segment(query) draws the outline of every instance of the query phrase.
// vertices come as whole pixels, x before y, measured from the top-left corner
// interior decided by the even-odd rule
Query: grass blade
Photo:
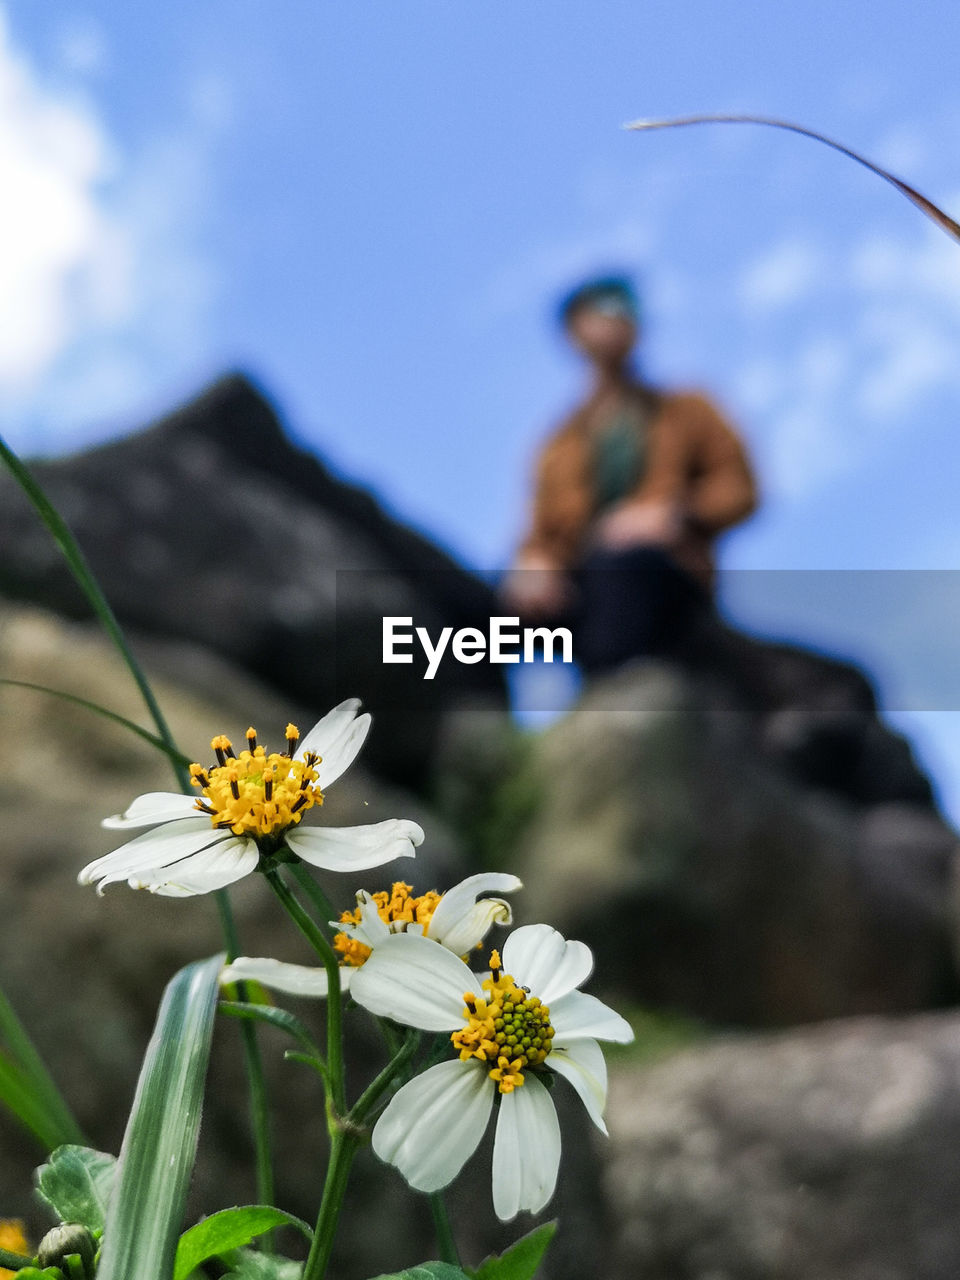
[[[186,966],[168,983],[144,1061],[120,1156],[116,1189],[108,1210],[97,1280],[171,1280],[197,1142],[223,955]]]
[[[704,124],[755,124],[793,132],[812,139],[839,152],[892,185],[952,238],[960,242],[960,224],[920,192],[900,178],[849,147],[817,131],[790,121],[760,115],[740,114],[698,114],[689,116],[652,120],[639,120],[628,123],[623,127],[633,131],[647,131]]]
[[[190,759],[155,735],[126,717],[99,704],[68,692],[36,683],[0,677],[0,684],[46,694],[68,702],[95,713],[129,730],[169,757],[175,765],[189,767]]]
[[[6,995],[0,989],[0,1036],[7,1053],[0,1055],[0,1099],[24,1125],[32,1131],[47,1151],[64,1144],[84,1144],[84,1138],[81,1130]]]
[[[86,596],[94,612],[125,662],[146,704],[160,736],[172,753],[178,754],[171,733],[147,678],[130,649],[117,619],[71,530],[24,463],[0,436],[0,456],[29,499],[64,556],[76,581]],[[185,769],[173,765],[185,791],[189,785]]]
[[[29,499],[67,561],[75,580],[85,595],[99,621],[125,663],[146,705],[183,794],[192,794],[186,761],[178,749],[151,686],[130,647],[115,615],[71,530],[26,465],[0,435],[0,456]],[[269,1203],[274,1199],[271,1148],[267,1111],[266,1088],[254,1026],[243,1022],[241,1031],[251,1102],[251,1120],[256,1151],[257,1192],[260,1202]],[[240,953],[228,891],[221,889],[214,894],[227,948],[232,957]]]

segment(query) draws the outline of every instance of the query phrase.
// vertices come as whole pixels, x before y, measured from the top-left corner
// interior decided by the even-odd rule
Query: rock
[[[674,1007],[723,1024],[780,1025],[858,1013],[907,1011],[940,1005],[957,994],[951,948],[950,891],[956,837],[932,806],[904,744],[874,719],[868,736],[875,754],[900,764],[888,770],[886,794],[875,778],[872,795],[816,785],[770,744],[770,721],[785,714],[786,701],[751,702],[734,680],[658,662],[642,662],[592,684],[573,711],[530,744],[522,784],[510,777],[511,804],[523,792],[538,796],[514,863],[526,884],[522,908],[595,947],[599,971],[627,997]],[[770,665],[804,671],[802,651],[782,653]],[[823,681],[825,664],[811,658],[812,675]],[[803,681],[794,679],[792,697],[803,697]]]
[[[960,1272],[960,1225],[955,1207],[960,1199],[960,1015],[954,1012],[897,1019],[861,1019],[763,1037],[746,1037],[683,1052],[652,1068],[620,1066],[613,1072],[608,1115],[612,1143],[604,1177],[616,1232],[608,1280],[828,1280],[950,1280]]]
[[[700,683],[708,686],[717,705],[733,705],[751,726],[759,751],[775,760],[800,781],[819,789],[827,789],[864,804],[896,800],[934,807],[932,785],[919,768],[905,739],[889,730],[879,718],[875,693],[866,675],[855,666],[799,646],[766,641],[733,629],[715,616],[704,616],[676,656],[680,666]]]
[[[185,640],[212,650],[282,695],[317,710],[362,690],[366,703],[380,715],[381,732],[370,752],[370,763],[392,779],[416,786],[422,779],[442,712],[462,696],[481,696],[506,705],[498,668],[445,663],[429,685],[413,667],[382,665],[381,616],[412,616],[434,634],[441,625],[466,626],[490,616],[492,591],[427,540],[385,513],[369,494],[337,479],[319,461],[290,442],[269,402],[245,377],[224,377],[190,403],[140,433],[70,457],[32,464],[35,475],[73,530],[120,621],[146,634]],[[52,539],[9,474],[0,474],[0,594],[38,604],[72,618],[88,618],[90,612]]]

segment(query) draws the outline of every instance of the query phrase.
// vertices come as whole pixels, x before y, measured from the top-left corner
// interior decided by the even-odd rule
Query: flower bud
[[[62,1266],[63,1262],[71,1255],[77,1255],[80,1259],[85,1275],[94,1276],[94,1263],[96,1248],[93,1238],[87,1228],[79,1224],[71,1223],[64,1223],[48,1232],[41,1241],[37,1253],[38,1264],[41,1268]]]

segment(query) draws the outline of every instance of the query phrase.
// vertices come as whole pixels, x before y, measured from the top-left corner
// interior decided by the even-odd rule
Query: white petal
[[[84,884],[103,878],[113,880],[124,879],[135,873],[163,868],[214,844],[231,838],[231,832],[212,827],[208,817],[198,817],[172,821],[137,837],[110,853],[90,863],[79,872],[78,881]]]
[[[581,1098],[592,1120],[603,1133],[608,1133],[603,1118],[607,1092],[607,1071],[603,1052],[596,1040],[584,1039],[561,1044],[554,1041],[553,1048],[546,1061],[547,1065],[570,1082]]]
[[[253,839],[232,837],[203,850],[171,866],[149,870],[131,876],[128,882],[133,889],[145,889],[164,896],[190,896],[220,889],[239,880],[255,870],[259,861],[259,852]]]
[[[341,702],[318,721],[300,741],[294,757],[301,760],[307,752],[315,752],[324,755],[327,750],[356,718],[362,705],[360,698],[350,698]]]
[[[362,747],[371,725],[370,714],[357,715],[360,705],[359,699],[348,699],[336,707],[314,726],[299,745],[296,755],[301,759],[309,751],[317,753],[321,758],[317,766],[317,785],[323,790],[341,776],[352,763]]]
[[[273,990],[296,996],[316,998],[325,998],[328,991],[327,971],[322,967],[305,966],[283,962],[270,958],[239,957],[225,967],[221,975],[221,984],[242,981],[256,981]],[[341,991],[349,988],[351,975],[356,971],[347,965],[340,968],[340,979]]]
[[[330,922],[332,926],[370,947],[376,946],[391,934],[390,928],[380,916],[376,903],[368,892],[362,890],[357,892],[356,899],[361,915],[361,922],[357,924],[352,922]]]
[[[316,767],[318,776],[316,784],[323,790],[342,776],[354,761],[362,748],[371,726],[371,715],[365,714],[354,721],[340,738],[328,749]]]
[[[443,937],[442,944],[457,955],[466,956],[482,943],[490,929],[496,924],[508,924],[512,917],[510,905],[504,899],[485,898],[474,904],[460,920],[457,926],[448,930]],[[432,927],[428,927],[427,933],[428,937],[435,937]]]
[[[403,1086],[393,1098],[377,1122],[372,1135],[373,1149],[381,1159],[397,1167],[411,1186],[426,1193],[440,1190],[452,1181],[479,1144],[487,1125],[495,1091],[485,1068],[478,1062],[453,1060],[435,1065]]]
[[[477,902],[478,895],[485,892],[512,892],[522,888],[522,883],[516,876],[500,873],[481,873],[467,878],[443,894],[429,923],[427,934],[460,955],[465,954],[483,940],[493,924],[510,924],[512,917],[509,905],[500,899],[487,899]]]
[[[557,1000],[549,1001],[551,1023],[555,1029],[557,1041],[563,1042],[582,1039],[595,1039],[626,1043],[633,1042],[634,1033],[628,1022],[612,1009],[591,995],[577,991],[573,991]]]
[[[414,847],[423,842],[424,833],[417,823],[408,820],[390,819],[379,823],[347,828],[309,827],[294,827],[285,834],[285,841],[289,848],[301,858],[312,865],[329,870],[354,872],[382,865],[397,858],[414,856]]]
[[[153,825],[182,817],[197,816],[197,796],[178,793],[154,792],[138,796],[123,813],[103,819],[101,825],[110,829],[122,829]]]
[[[510,974],[522,985],[527,986],[546,1003],[552,1007],[555,1000],[578,987],[589,975],[593,967],[593,955],[585,943],[574,941],[567,942],[558,931],[547,925],[525,925],[512,932],[504,944],[502,958],[504,971]]]
[[[521,1209],[535,1214],[547,1204],[555,1189],[561,1150],[560,1130],[555,1108],[548,1091],[532,1072],[526,1072],[524,1084],[501,1097],[493,1154],[493,1196],[495,1212],[502,1221],[511,1221]]]
[[[373,1013],[407,1025],[430,1031],[452,1031],[465,1025],[463,995],[469,991],[477,995],[483,994],[479,979],[458,957],[436,942],[417,934],[393,934],[378,945],[352,978],[351,993],[354,999]]]

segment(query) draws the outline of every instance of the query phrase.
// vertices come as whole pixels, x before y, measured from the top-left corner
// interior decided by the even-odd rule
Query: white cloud
[[[648,366],[663,383],[707,382],[751,433],[766,493],[801,503],[850,474],[898,434],[917,430],[937,397],[960,390],[960,248],[881,181],[864,187],[864,174],[849,165],[849,189],[835,174],[836,159],[813,151],[806,167],[792,151],[781,161],[779,149],[750,131],[719,130],[709,136],[738,153],[734,167],[726,154],[715,172],[699,153],[663,152],[630,177],[620,169],[584,173],[565,195],[572,225],[565,236],[547,237],[508,258],[478,305],[480,323],[497,324],[509,313],[540,316],[544,297],[602,263],[639,264],[652,322],[647,349]],[[928,154],[944,154],[957,128],[948,119],[892,126],[871,152],[912,172]],[[960,196],[933,192],[947,210],[960,211]]]
[[[134,153],[123,153],[89,95],[50,80],[13,45],[4,10],[0,7],[0,230],[0,388],[5,426],[16,447],[34,451],[62,447],[78,429],[123,415],[193,367],[213,286],[212,272],[199,240],[203,213],[197,193],[209,191],[209,160],[214,131],[223,123],[224,90],[219,89],[218,109],[184,121],[180,135],[155,135]],[[59,52],[62,69],[89,74],[104,62],[103,41],[95,27],[65,31]],[[201,95],[208,106],[216,95],[208,84]]]
[[[929,147],[921,132],[917,128],[899,122],[882,138],[872,153],[872,158],[878,163],[892,172],[904,176],[918,173],[929,159]]]
[[[89,16],[74,15],[59,31],[58,50],[60,61],[66,71],[82,75],[96,75],[104,70],[108,62],[107,43],[102,27]]]
[[[817,276],[822,269],[820,254],[814,245],[805,242],[789,240],[777,244],[746,266],[740,275],[739,291],[743,305],[754,311],[769,311],[799,302],[815,288]]]
[[[599,264],[616,269],[633,270],[650,254],[652,246],[650,225],[641,218],[625,217],[589,236],[571,236],[569,241],[541,245],[520,259],[508,263],[488,285],[476,305],[477,314],[485,321],[497,321],[506,315],[531,311],[531,306],[542,305],[542,298],[555,296],[560,289],[596,271]]]
[[[69,336],[71,321],[67,286],[75,271],[86,261],[97,238],[100,217],[94,192],[109,170],[110,146],[96,120],[81,106],[60,101],[44,93],[30,69],[11,47],[5,21],[0,13],[0,187],[5,194],[0,206],[0,277],[5,283],[0,295],[0,392],[21,393],[40,377]]]
[[[862,413],[879,425],[897,416],[935,389],[952,384],[960,387],[957,344],[924,314],[921,306],[915,310],[895,310],[872,315],[867,326],[870,350],[864,350],[859,382],[855,390],[855,403]]]
[[[646,297],[648,282],[643,268],[658,252],[664,226],[685,190],[685,174],[681,165],[666,160],[640,177],[624,178],[623,173],[600,167],[583,173],[566,196],[571,200],[573,228],[564,236],[538,240],[536,244],[511,246],[500,268],[471,304],[476,324],[499,324],[506,316],[542,314],[543,299],[556,297],[562,289],[602,268],[635,272]],[[659,264],[655,276],[649,283],[657,293],[651,302],[666,309],[682,305],[680,275]]]
[[[779,240],[742,265],[735,275],[744,322],[756,326],[751,333],[752,356],[733,380],[742,407],[762,422],[773,489],[798,498],[809,494],[859,465],[886,437],[915,427],[936,395],[960,392],[957,334],[960,320],[960,246],[918,216],[904,221],[902,233],[862,231],[845,240],[824,228],[821,243],[812,247]],[[960,198],[945,202],[956,209]]]

